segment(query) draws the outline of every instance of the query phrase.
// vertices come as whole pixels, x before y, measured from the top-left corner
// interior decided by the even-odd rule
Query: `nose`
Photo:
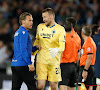
[[[31,21],[31,24],[33,24],[33,21]]]
[[[44,23],[45,21],[45,19],[43,18]]]

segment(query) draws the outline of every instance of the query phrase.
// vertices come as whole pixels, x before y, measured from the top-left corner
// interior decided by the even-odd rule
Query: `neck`
[[[29,29],[24,26],[26,25],[20,25],[22,26],[27,30]]]
[[[74,31],[74,28],[72,27],[71,31]]]
[[[51,27],[52,26],[56,23],[55,22],[53,19],[49,26]]]
[[[66,32],[66,34],[71,34],[71,30],[70,32]]]
[[[84,38],[84,41],[88,40],[86,39],[90,37],[88,36],[84,36],[83,40]]]

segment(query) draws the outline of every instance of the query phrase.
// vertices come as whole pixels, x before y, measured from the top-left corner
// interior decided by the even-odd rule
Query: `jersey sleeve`
[[[85,49],[86,47],[85,51],[87,55],[89,54],[93,54],[93,45],[91,43],[87,43]]]
[[[63,28],[59,35],[59,52],[63,52],[65,48],[65,29]]]
[[[28,37],[28,32],[24,31],[23,30],[20,34],[20,48],[22,56],[24,60],[28,65],[32,64],[31,60],[28,53],[27,49],[28,45],[27,47]]]
[[[34,52],[39,49],[35,46],[32,47],[32,52]]]
[[[34,46],[39,45],[39,34],[38,29],[39,31],[39,25],[37,28],[36,39],[34,43]]]

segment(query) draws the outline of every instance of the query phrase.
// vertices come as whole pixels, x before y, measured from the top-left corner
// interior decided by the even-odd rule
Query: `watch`
[[[83,70],[88,72],[88,70],[84,69]]]

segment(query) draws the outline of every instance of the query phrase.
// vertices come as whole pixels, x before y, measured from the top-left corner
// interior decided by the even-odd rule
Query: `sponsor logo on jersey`
[[[53,34],[52,34],[40,33],[40,36],[43,36],[43,38],[48,38],[49,40],[52,36],[53,38]]]

